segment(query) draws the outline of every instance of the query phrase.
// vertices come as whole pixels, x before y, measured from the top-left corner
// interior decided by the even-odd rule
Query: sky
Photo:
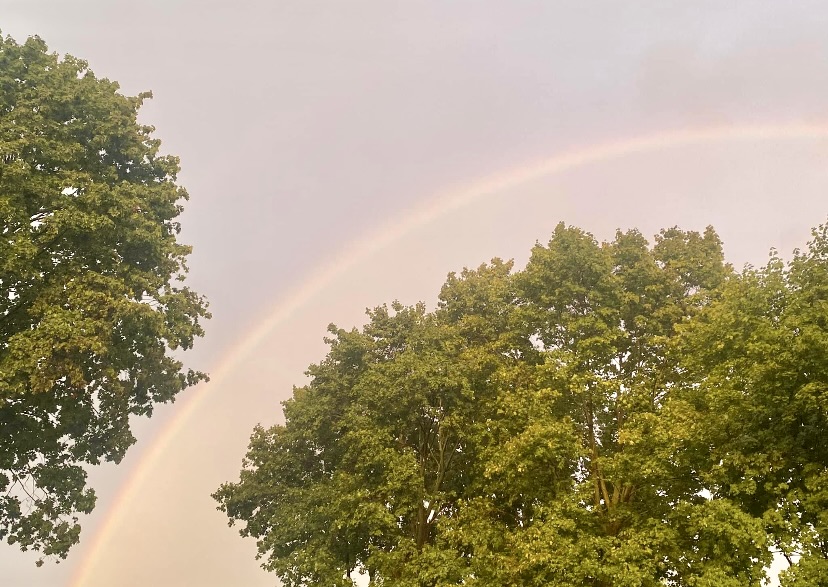
[[[188,283],[209,298],[213,315],[205,338],[183,357],[188,365],[211,372],[213,381],[184,392],[174,404],[159,407],[153,419],[134,422],[138,441],[122,462],[89,471],[99,497],[95,512],[83,520],[83,536],[66,561],[34,568],[35,555],[0,546],[3,584],[12,587],[274,586],[278,580],[259,569],[253,540],[240,538],[209,496],[223,482],[236,480],[252,427],[280,422],[280,404],[305,377],[306,366],[323,358],[327,324],[362,326],[365,308],[392,301],[433,303],[446,274],[500,256],[524,264],[535,241],[545,242],[561,219],[609,240],[617,228],[639,227],[648,236],[669,225],[699,230],[712,223],[723,238],[728,259],[736,265],[764,263],[772,246],[786,254],[805,243],[810,228],[826,220],[828,177],[828,4],[823,2],[645,1],[626,3],[575,1],[285,0],[218,2],[207,0],[0,0],[0,31],[20,41],[39,34],[53,51],[86,59],[97,75],[118,81],[126,95],[152,89],[155,97],[142,108],[141,121],[155,126],[164,151],[181,157],[180,179],[191,195],[182,219],[182,241],[194,246]]]

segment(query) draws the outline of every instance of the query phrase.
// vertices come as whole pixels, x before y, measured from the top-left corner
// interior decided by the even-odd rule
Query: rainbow
[[[490,176],[464,186],[451,188],[436,193],[423,204],[364,238],[359,239],[309,275],[305,281],[276,303],[258,327],[235,344],[213,373],[209,388],[215,390],[267,336],[310,299],[370,255],[397,241],[413,231],[478,200],[541,178],[563,173],[584,166],[603,162],[631,155],[715,142],[801,140],[828,139],[828,124],[793,124],[719,126],[662,132],[608,142],[568,151]],[[163,429],[118,492],[91,544],[85,557],[76,568],[69,586],[80,587],[88,585],[97,555],[112,535],[129,503],[134,499],[154,467],[178,434],[189,422],[197,407],[204,401],[205,392],[189,395],[180,414]]]

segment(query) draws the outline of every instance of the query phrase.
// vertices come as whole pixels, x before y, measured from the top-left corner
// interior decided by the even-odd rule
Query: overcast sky
[[[221,375],[158,410],[152,421],[136,423],[138,443],[118,467],[103,467],[90,475],[100,497],[95,513],[84,521],[83,541],[62,564],[34,568],[34,557],[0,545],[3,586],[77,586],[264,586],[278,583],[258,568],[253,541],[240,539],[208,495],[223,482],[236,479],[252,426],[280,421],[280,403],[303,378],[304,368],[323,357],[326,324],[362,325],[364,308],[396,299],[433,304],[446,273],[499,256],[524,262],[535,240],[545,241],[560,219],[610,239],[616,228],[640,227],[649,236],[662,227],[718,228],[732,263],[763,263],[771,246],[786,252],[805,241],[810,227],[826,220],[828,177],[828,5],[824,2],[693,2],[476,1],[150,0],[125,2],[109,0],[0,0],[0,30],[21,42],[36,33],[55,51],[86,59],[97,75],[117,80],[128,95],[151,89],[155,98],[142,109],[142,121],[155,125],[165,151],[182,157],[181,181],[192,195],[183,218],[183,240],[194,246],[189,283],[210,298],[214,318],[187,363]],[[514,170],[576,150],[698,128],[722,128],[715,139],[621,153],[490,192],[418,226],[410,226],[419,209],[438,210],[439,198],[492,176],[509,178]],[[286,317],[233,364],[227,362],[266,318],[282,308]],[[763,139],[735,138],[735,130],[759,126],[789,128],[793,124],[826,132],[769,134]],[[323,268],[347,261],[338,273]]]

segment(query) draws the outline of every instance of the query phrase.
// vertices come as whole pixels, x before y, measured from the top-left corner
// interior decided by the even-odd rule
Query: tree
[[[452,279],[443,290],[443,310],[429,314],[422,305],[407,308],[397,303],[369,312],[370,323],[362,330],[347,331],[331,326],[330,351],[324,361],[309,368],[310,384],[294,390],[294,396],[284,404],[286,425],[255,430],[239,484],[225,484],[214,495],[231,518],[248,522],[241,534],[256,537],[267,569],[275,571],[287,585],[348,585],[355,568],[369,573],[375,584],[416,585],[460,579],[467,566],[440,532],[440,520],[453,515],[458,497],[473,486],[477,451],[482,449],[475,436],[487,414],[480,411],[492,386],[484,382],[502,362],[515,362],[518,358],[484,350],[509,347],[499,330],[510,307],[509,264],[497,263]],[[475,340],[476,346],[465,346],[464,335]]]
[[[688,422],[680,418],[670,397],[680,373],[668,351],[678,325],[707,305],[731,272],[723,262],[719,239],[710,228],[704,235],[672,229],[660,233],[652,250],[638,232],[617,233],[614,243],[600,243],[581,230],[559,225],[547,246],[536,246],[525,270],[515,275],[518,314],[540,354],[540,361],[523,367],[533,376],[502,386],[497,395],[498,418],[490,427],[499,432],[492,442],[487,477],[503,479],[496,485],[490,484],[471,501],[462,502],[454,530],[460,550],[472,553],[469,585],[568,585],[757,584],[768,556],[762,549],[761,527],[724,500],[708,500],[699,495],[704,488],[691,455],[683,454],[678,443]],[[711,556],[719,539],[740,545],[737,549]]]
[[[828,431],[828,233],[828,224],[815,229],[806,251],[797,251],[787,266],[774,252],[766,266],[758,269],[750,268],[724,289],[720,298],[684,329],[679,345],[690,380],[697,384],[683,391],[690,417],[709,423],[697,433],[693,443],[709,449],[708,486],[715,494],[726,496],[763,523],[772,545],[792,565],[780,576],[783,587],[817,587],[825,585],[828,569],[828,451],[825,442]]]
[[[224,484],[214,495],[231,522],[245,522],[241,534],[258,538],[259,553],[287,586],[350,585],[354,568],[369,573],[371,585],[442,586],[758,586],[764,581],[772,545],[801,560],[789,573],[791,587],[813,586],[824,569],[825,454],[818,440],[825,431],[825,292],[828,281],[828,233],[824,228],[806,253],[798,254],[784,276],[774,263],[766,274],[738,273],[724,262],[721,241],[711,227],[702,233],[672,228],[659,232],[652,247],[638,231],[618,232],[613,242],[598,243],[590,233],[560,223],[546,246],[536,245],[525,269],[516,272],[501,260],[448,277],[436,310],[396,305],[371,310],[367,326],[348,332],[332,327],[329,356],[309,370],[310,382],[285,403],[285,424],[255,431],[239,482]]]
[[[200,320],[209,318],[204,299],[182,284],[190,248],[177,242],[180,227],[176,220],[188,195],[177,183],[178,158],[159,154],[160,142],[152,137],[153,128],[137,123],[137,113],[148,92],[132,98],[121,95],[117,83],[95,77],[83,60],[49,53],[44,42],[35,36],[20,45],[8,37],[0,40],[0,213],[3,219],[0,259],[0,486],[0,539],[62,558],[79,537],[78,514],[91,512],[95,502],[94,490],[87,488],[83,465],[120,460],[133,441],[128,417],[151,415],[155,403],[172,401],[181,390],[206,378],[204,374],[184,368],[170,351],[191,348],[194,338],[203,334]]]

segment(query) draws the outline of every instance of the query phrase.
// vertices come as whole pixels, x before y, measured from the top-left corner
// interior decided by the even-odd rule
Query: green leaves
[[[711,450],[708,480],[717,493],[738,502],[743,510],[764,521],[769,538],[796,565],[783,575],[783,585],[818,585],[807,580],[828,556],[824,513],[827,503],[823,489],[828,463],[824,440],[828,427],[826,406],[828,326],[825,302],[828,259],[825,254],[825,226],[818,227],[806,252],[797,252],[787,267],[774,255],[763,269],[749,270],[722,290],[722,297],[683,330],[680,347],[698,385],[687,392],[708,424],[701,441]]]
[[[736,274],[723,260],[720,239],[710,227],[703,234],[671,228],[658,234],[652,247],[638,231],[618,232],[613,242],[600,243],[583,230],[558,224],[547,246],[536,245],[525,270],[513,273],[511,264],[498,261],[448,276],[435,311],[395,304],[368,311],[369,322],[360,332],[331,329],[330,352],[323,362],[308,369],[313,380],[285,404],[285,425],[255,432],[239,483],[225,484],[214,496],[232,521],[246,521],[242,534],[256,537],[266,565],[291,587],[325,583],[351,585],[349,573],[358,568],[370,574],[371,585],[448,586],[760,586],[773,549],[783,551],[796,564],[782,576],[785,586],[817,585],[824,570],[828,476],[824,442],[828,370],[825,363],[828,231],[820,226],[808,251],[798,253],[787,268],[774,256],[766,268]]]
[[[181,363],[170,356],[170,350],[189,348],[202,333],[201,320],[209,317],[205,300],[187,288],[170,285],[183,279],[189,247],[176,242],[181,201],[187,194],[175,181],[179,163],[175,157],[158,155],[160,141],[151,137],[152,128],[136,123],[137,112],[147,93],[131,99],[120,94],[116,83],[96,78],[82,60],[50,54],[42,40],[33,37],[20,46],[9,38],[0,39],[0,215],[3,219],[0,259],[0,479],[5,495],[0,505],[0,536],[13,543],[62,558],[78,539],[77,513],[88,513],[94,505],[94,493],[86,487],[81,464],[120,460],[134,440],[129,428],[129,415],[151,415],[154,403],[170,401],[184,388],[206,378],[201,372],[183,371]]]

